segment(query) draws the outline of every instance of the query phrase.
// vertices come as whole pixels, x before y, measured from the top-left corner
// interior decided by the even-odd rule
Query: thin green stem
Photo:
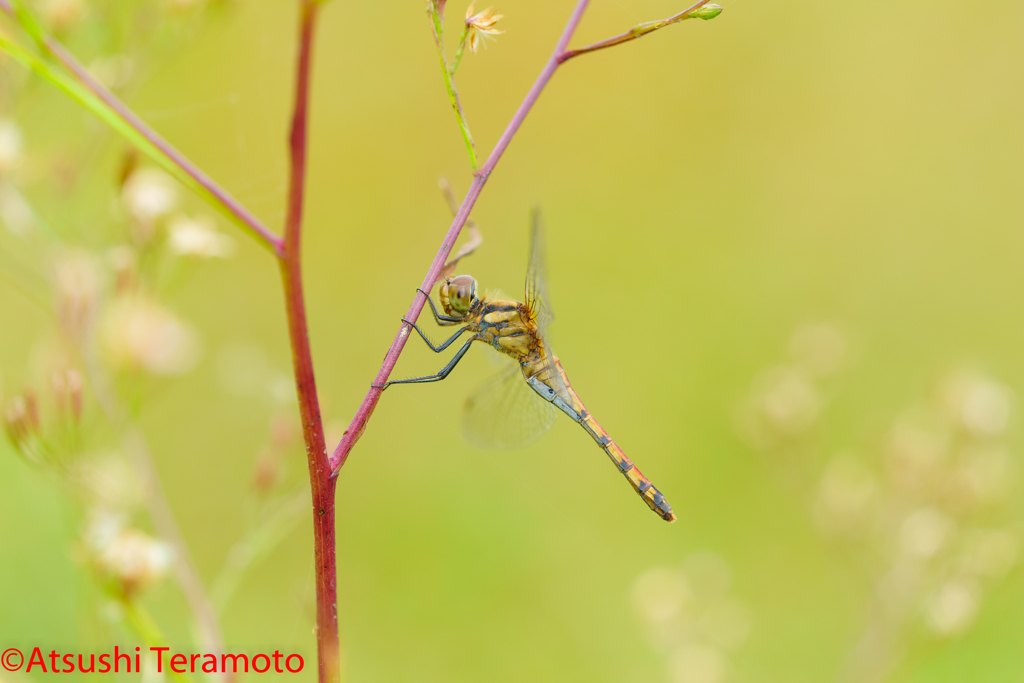
[[[155,621],[144,608],[126,596],[121,596],[121,603],[127,619],[142,640],[151,648],[161,648],[168,647],[167,639]],[[165,670],[171,678],[181,683],[193,683],[192,678],[182,673],[176,672],[168,666]]]
[[[459,46],[454,58],[450,71],[451,76],[454,78],[455,73],[461,61],[468,38],[470,26],[464,24],[463,31],[460,37]]]
[[[478,170],[479,164],[474,142],[463,111],[454,80],[454,67],[449,67],[443,45],[443,25],[442,18],[436,7],[432,2],[430,9],[434,37],[445,83],[451,104],[461,130],[470,160],[472,168],[474,172]],[[461,59],[461,46],[457,58]]]

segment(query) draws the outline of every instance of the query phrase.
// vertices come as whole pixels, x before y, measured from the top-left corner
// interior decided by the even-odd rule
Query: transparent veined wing
[[[538,332],[548,356],[548,367],[542,373],[545,381],[563,400],[568,400],[568,393],[552,361],[553,353],[551,349],[547,327],[555,317],[549,300],[546,262],[546,249],[541,222],[540,210],[535,208],[532,215],[530,251],[526,282],[525,302],[538,327]]]
[[[541,331],[553,320],[554,316],[548,296],[545,247],[539,209],[534,209],[532,217],[530,254],[526,280],[525,297],[525,303]]]
[[[467,439],[478,446],[488,448],[512,448],[529,444],[548,430],[556,419],[556,410],[553,405],[540,397],[527,383],[518,364],[509,358],[505,368],[478,388],[466,401],[463,419],[463,430]]]

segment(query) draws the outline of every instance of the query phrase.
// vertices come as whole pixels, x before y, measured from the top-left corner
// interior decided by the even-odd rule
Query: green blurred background
[[[845,553],[816,531],[807,499],[774,476],[772,460],[743,442],[735,414],[762,370],[784,360],[793,330],[824,319],[848,333],[849,367],[831,387],[808,467],[815,469],[840,450],[874,450],[897,415],[929,394],[943,372],[967,362],[1018,392],[1023,385],[1024,132],[1024,4],[1003,0],[971,5],[940,0],[874,4],[790,0],[784,3],[730,2],[714,22],[688,21],[634,43],[572,61],[559,71],[497,168],[474,212],[486,242],[463,266],[485,286],[521,293],[531,206],[544,209],[557,350],[582,399],[672,503],[680,521],[668,526],[649,513],[584,434],[565,419],[524,451],[480,451],[458,434],[462,400],[492,368],[486,348],[475,349],[445,383],[389,390],[339,478],[337,509],[340,621],[349,681],[684,681],[634,608],[634,583],[653,566],[676,567],[696,551],[712,552],[731,568],[729,590],[749,613],[749,638],[729,655],[728,681],[837,681],[868,617],[872,586]],[[325,418],[338,435],[365,393],[451,218],[436,181],[446,175],[462,197],[472,177],[444,90],[422,2],[336,2],[324,7],[315,56],[305,267],[312,343]],[[223,223],[240,247],[232,259],[199,268],[168,303],[200,331],[204,353],[195,371],[152,390],[141,416],[169,497],[202,575],[211,579],[248,523],[253,467],[277,411],[268,383],[242,396],[224,386],[231,354],[263,355],[266,377],[288,376],[290,360],[276,264],[254,243]],[[295,2],[248,2],[196,31],[151,69],[130,103],[165,136],[276,229],[283,218],[296,19]],[[61,488],[17,458],[6,443],[0,451],[0,644],[101,650],[89,634],[98,605],[88,577],[71,557],[81,520]],[[569,0],[509,0],[498,5],[507,33],[461,66],[458,85],[479,150],[489,151],[546,59],[574,3]],[[305,512],[282,543],[248,573],[222,621],[229,647],[306,654],[305,681],[314,678],[312,545]],[[1023,681],[1024,580],[1013,572],[990,586],[970,630],[950,639],[911,626],[887,681]],[[50,321],[10,287],[0,286],[0,365],[8,389],[30,380],[29,359]],[[25,132],[27,149],[53,149],[98,128],[41,84]],[[669,0],[594,0],[573,44],[580,45],[683,9]],[[113,191],[107,181],[45,211],[71,243],[100,246]],[[169,579],[145,596],[153,613],[188,652],[187,608]],[[443,362],[414,339],[398,364],[398,377],[434,372]],[[297,445],[288,455],[289,482],[299,490],[306,465]],[[1013,529],[1023,509],[1011,499],[1002,519]],[[1006,440],[1019,463],[1020,431],[1011,425]],[[115,143],[104,168],[117,166]]]

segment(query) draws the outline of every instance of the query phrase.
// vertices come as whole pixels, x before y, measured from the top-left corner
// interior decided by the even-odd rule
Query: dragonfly
[[[600,425],[582,403],[573,388],[558,357],[552,351],[548,341],[547,328],[554,316],[548,299],[544,249],[539,214],[535,212],[532,220],[530,253],[526,281],[524,302],[508,299],[499,293],[479,294],[476,280],[468,275],[445,277],[440,283],[438,294],[442,311],[438,311],[429,293],[418,289],[425,297],[439,326],[462,326],[449,339],[436,346],[414,322],[403,319],[435,353],[442,353],[467,333],[471,335],[442,369],[433,375],[391,381],[379,386],[382,390],[396,384],[421,384],[445,380],[475,342],[483,342],[513,361],[505,371],[486,383],[467,400],[464,412],[464,430],[470,440],[484,446],[514,447],[530,442],[548,429],[560,411],[577,423],[592,437],[651,510],[670,523],[676,519],[670,504]]]

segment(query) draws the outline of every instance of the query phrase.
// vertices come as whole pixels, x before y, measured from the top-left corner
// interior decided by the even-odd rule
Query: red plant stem
[[[521,104],[485,163],[477,173],[421,285],[421,289],[429,292],[442,269],[488,178],[543,90],[562,62],[567,46],[579,24],[590,0],[579,0],[550,58]],[[382,390],[376,387],[386,382],[405,346],[411,327],[403,322],[397,335],[391,345],[371,387],[331,458],[331,467],[336,472],[345,462],[352,448],[365,429],[367,423],[380,398]],[[405,320],[416,321],[425,303],[424,295],[417,293],[405,316]]]
[[[691,7],[668,18],[661,22],[651,22],[661,24],[656,28],[640,33],[635,32],[639,27],[621,34],[575,50],[566,51],[561,58],[562,63],[574,57],[610,47],[634,40],[665,26],[681,21],[689,14],[707,4],[711,0],[701,0]]]
[[[297,392],[312,493],[317,605],[316,628],[320,683],[332,683],[339,680],[340,670],[336,588],[335,519],[335,480],[331,475],[315,381],[302,286],[301,237],[306,168],[311,57],[318,4],[313,0],[302,0],[296,75],[295,103],[290,136],[290,181],[281,268]]]
[[[242,204],[157,133],[98,80],[59,42],[47,37],[43,42],[45,49],[71,72],[94,94],[119,115],[122,119],[161,151],[179,167],[218,200],[225,209],[247,227],[255,238],[269,248],[280,258],[283,254],[283,240],[275,234]],[[0,9],[14,17],[14,9],[8,0],[0,0]]]

